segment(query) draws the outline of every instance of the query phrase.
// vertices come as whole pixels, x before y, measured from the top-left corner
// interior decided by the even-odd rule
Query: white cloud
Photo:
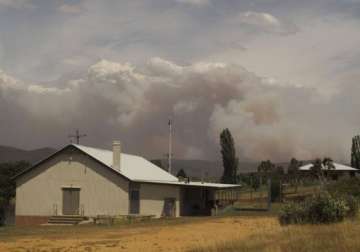
[[[177,158],[213,158],[218,150],[218,138],[222,128],[228,128],[232,131],[240,158],[257,160],[264,159],[283,161],[293,156],[300,159],[308,159],[326,155],[338,160],[345,160],[349,154],[351,136],[356,133],[360,120],[352,115],[357,114],[356,108],[360,108],[359,87],[350,85],[328,100],[320,99],[322,95],[312,88],[279,85],[275,78],[269,78],[271,85],[262,78],[237,65],[225,63],[204,62],[180,66],[173,62],[158,57],[155,65],[146,65],[143,69],[130,64],[104,60],[92,65],[79,79],[69,79],[62,88],[49,84],[41,84],[25,83],[2,72],[0,76],[0,111],[9,124],[14,125],[19,135],[32,137],[31,129],[24,127],[30,123],[21,123],[13,115],[21,115],[33,124],[44,129],[45,138],[66,133],[53,133],[76,126],[85,129],[92,129],[93,138],[88,140],[95,145],[110,141],[115,136],[120,133],[125,144],[132,150],[158,156],[165,152],[167,135],[166,123],[169,116],[174,118],[174,141]],[[8,142],[7,130],[3,127],[1,138]],[[171,74],[175,70],[181,69],[182,74]]]
[[[186,151],[184,155],[184,159],[195,160],[202,160],[206,157],[205,156],[202,150],[198,148],[193,146],[189,146],[186,150]]]
[[[244,24],[245,23],[258,26],[264,26],[279,27],[281,24],[279,20],[271,14],[258,12],[249,12],[251,11],[243,13],[240,16],[240,22],[241,20]]]
[[[194,5],[199,6],[208,5],[210,2],[210,0],[175,0],[176,2],[181,3]]]
[[[247,11],[249,12],[244,12],[239,14],[236,18],[231,21],[235,22],[239,22],[239,23],[248,25],[260,30],[268,32],[271,32],[283,34],[295,33],[297,30],[296,26],[291,23],[290,22],[286,23],[278,18],[268,13],[263,12],[259,12]]]
[[[97,63],[91,66],[90,67],[88,71],[89,75],[94,78],[99,79],[106,80],[109,76],[113,76],[115,79],[119,74],[125,80],[130,81],[130,79],[134,79],[139,81],[144,79],[144,76],[136,72],[134,67],[129,63],[122,64],[105,60],[102,60]],[[111,79],[110,82],[113,82],[117,80]]]
[[[1,7],[1,6],[10,8],[23,9],[34,8],[35,6],[32,2],[32,0],[0,0],[0,9]]]
[[[158,57],[153,57],[148,64],[147,68],[151,69],[152,72],[162,76],[168,76],[179,75],[183,73],[183,67],[177,65],[171,62]]]
[[[195,101],[178,101],[174,106],[173,110],[175,114],[191,113],[192,112],[197,109],[198,103]]]
[[[51,94],[56,95],[64,95],[64,93],[69,92],[70,92],[70,89],[68,88],[64,89],[60,89],[53,87],[46,87],[39,85],[30,85],[29,87],[28,85],[28,90],[30,93],[34,93],[42,95],[47,95]]]
[[[83,12],[84,10],[82,5],[78,4],[63,4],[58,7],[58,11],[68,14],[79,14]]]
[[[12,125],[17,125],[23,137],[10,136],[13,129],[2,120],[0,131],[9,133],[0,137],[6,144],[18,143],[29,136],[27,125],[34,124],[47,137],[38,136],[21,143],[30,147],[42,140],[44,145],[55,143],[74,125],[93,130],[94,139],[88,138],[95,145],[119,134],[123,137],[130,136],[125,141],[133,150],[156,151],[164,144],[166,149],[167,138],[162,138],[163,124],[171,114],[175,116],[179,156],[184,155],[187,146],[193,146],[204,151],[205,156],[212,158],[217,151],[218,131],[228,126],[233,128],[242,156],[253,158],[263,156],[281,159],[290,154],[307,157],[327,152],[337,158],[347,155],[349,139],[360,123],[352,114],[359,106],[356,86],[360,79],[358,71],[360,35],[358,14],[350,3],[333,4],[326,1],[307,1],[287,2],[271,5],[262,1],[203,1],[179,0],[175,9],[172,4],[155,4],[145,0],[135,1],[60,1],[0,0],[1,16],[9,22],[0,27],[0,65],[17,77],[0,72],[0,114]],[[24,12],[13,13],[13,8],[34,8],[36,13],[24,24]],[[144,145],[136,146],[134,139],[144,139]],[[56,83],[42,84],[38,82],[59,79]],[[265,149],[264,144],[275,147]],[[35,80],[30,83],[21,80]],[[323,122],[328,126],[323,130]],[[200,5],[206,8],[193,8]],[[150,133],[154,139],[149,141]],[[101,62],[100,58],[109,59]]]
[[[4,90],[11,89],[17,89],[22,88],[23,85],[15,78],[7,74],[3,71],[0,68],[0,88]]]

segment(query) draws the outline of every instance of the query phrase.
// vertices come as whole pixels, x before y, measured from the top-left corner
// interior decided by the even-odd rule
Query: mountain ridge
[[[0,163],[12,162],[21,161],[26,161],[32,164],[33,164],[43,159],[52,154],[57,150],[49,147],[47,147],[31,150],[25,150],[18,148],[7,146],[0,145]]]
[[[212,180],[212,179],[216,180],[221,177],[223,172],[223,168],[221,160],[217,161],[207,160],[195,160],[173,159],[172,162],[172,174],[176,175],[180,169],[184,169],[185,173],[190,177],[199,179],[203,178]],[[32,164],[34,164],[44,159],[57,151],[56,149],[48,147],[40,148],[32,150],[25,150],[18,148],[7,146],[0,145],[0,163],[22,161],[26,161]],[[244,173],[255,172],[260,162],[254,162],[239,162],[239,172]],[[160,166],[165,170],[168,170],[167,159],[156,159],[151,161]],[[285,165],[285,163],[281,163],[281,165]]]

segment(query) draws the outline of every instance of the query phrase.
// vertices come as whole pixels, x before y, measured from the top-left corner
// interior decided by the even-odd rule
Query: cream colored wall
[[[31,216],[47,216],[54,215],[54,209],[57,205],[57,211],[59,215],[62,214],[62,187],[80,187],[80,208],[84,208],[84,215],[89,216],[93,216],[101,214],[111,215],[128,214],[129,203],[128,196],[128,181],[109,170],[80,152],[67,150],[54,158],[44,163],[30,172],[24,175],[17,180],[16,198],[16,215]]]
[[[165,198],[176,198],[176,217],[180,217],[180,187],[174,186],[146,183],[140,184],[140,214],[145,215],[155,215],[160,218],[163,211],[164,203]]]

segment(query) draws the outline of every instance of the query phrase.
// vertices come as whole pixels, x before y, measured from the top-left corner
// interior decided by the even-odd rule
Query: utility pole
[[[169,144],[168,161],[168,171],[171,175],[172,165],[172,159],[171,161],[172,157],[172,119],[170,118],[168,123],[169,129]]]
[[[88,135],[84,134],[80,134],[79,130],[77,128],[76,131],[74,135],[71,135],[67,136],[71,139],[70,140],[72,144],[72,139],[74,138],[76,139],[76,143],[79,144],[80,142],[80,138],[86,137]]]

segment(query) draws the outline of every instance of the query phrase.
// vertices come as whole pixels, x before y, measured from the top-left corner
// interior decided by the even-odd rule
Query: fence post
[[[283,202],[283,186],[281,178],[279,180],[280,185],[279,183],[280,190],[280,194],[279,196],[280,198],[280,202]]]
[[[268,203],[267,208],[269,212],[271,209],[271,179],[270,176],[267,180],[268,188]]]

